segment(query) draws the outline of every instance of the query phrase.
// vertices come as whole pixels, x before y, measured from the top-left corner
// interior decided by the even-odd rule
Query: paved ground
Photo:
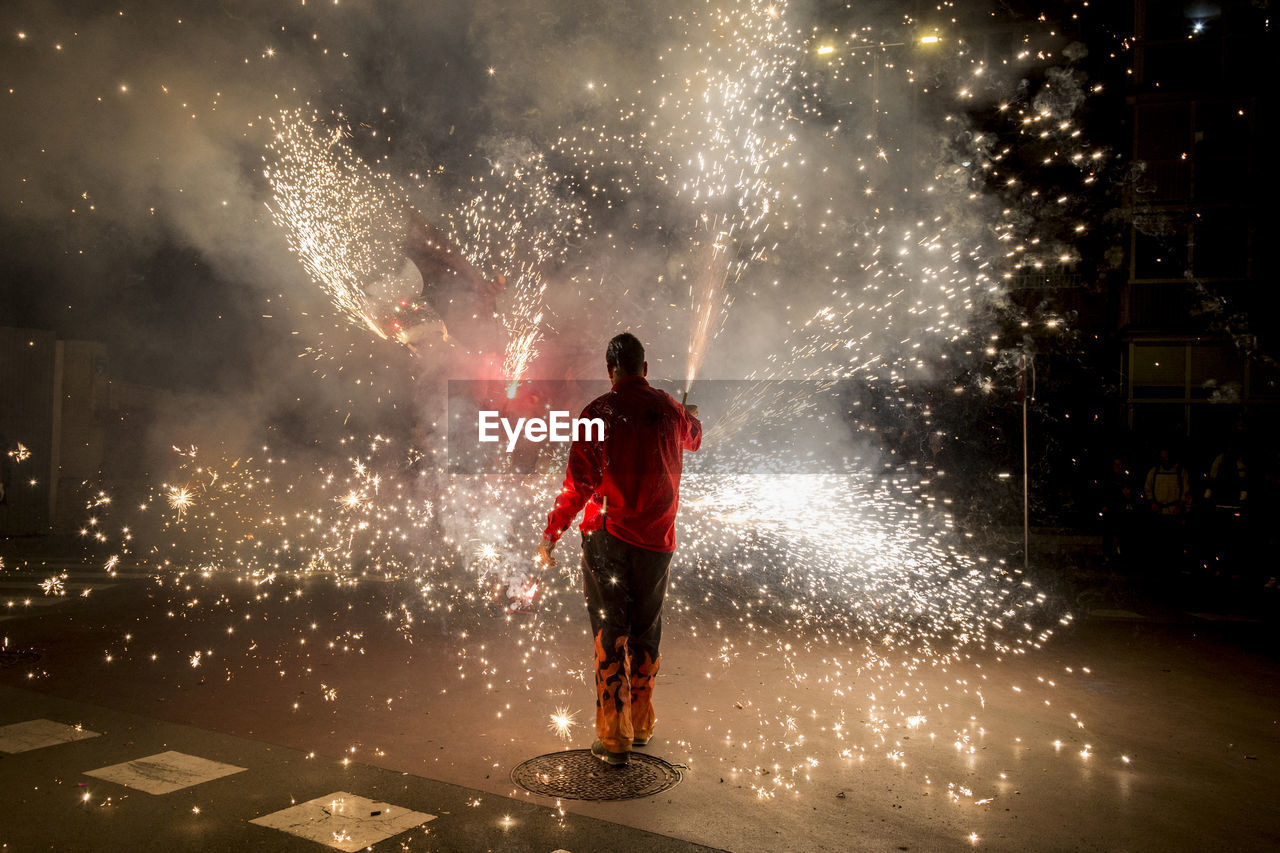
[[[373,849],[570,851],[723,849],[753,851],[996,849],[1095,850],[1277,849],[1280,828],[1273,806],[1280,775],[1280,706],[1272,624],[1168,608],[1104,608],[1062,627],[1042,649],[892,675],[858,670],[853,655],[837,656],[828,642],[787,649],[741,630],[696,638],[675,608],[668,629],[654,752],[688,768],[683,783],[656,798],[608,803],[556,802],[524,793],[509,781],[510,770],[525,758],[589,743],[590,690],[571,669],[589,647],[572,625],[555,637],[564,648],[532,650],[538,633],[520,630],[520,614],[460,625],[444,613],[403,617],[418,590],[397,581],[278,580],[258,585],[226,576],[153,579],[137,570],[104,581],[100,568],[29,560],[10,548],[0,594],[5,613],[0,726],[44,719],[99,734],[0,757],[0,841],[10,849],[326,849],[252,820],[317,799],[311,816],[292,825],[323,829],[328,845],[360,844],[382,819],[420,812]],[[155,759],[168,751],[229,766],[226,775],[163,794],[147,793],[89,772],[145,758],[140,775],[181,780],[183,758]],[[567,743],[547,726],[558,707],[578,713]],[[37,584],[54,570],[67,570],[66,596],[45,596]],[[904,722],[899,707],[925,709]],[[363,810],[355,825],[340,822],[353,810]]]
[[[5,795],[0,802],[0,841],[5,850],[101,851],[106,850],[225,851],[261,850],[322,851],[320,843],[344,849],[456,850],[569,851],[602,849],[654,851],[706,849],[700,846],[541,805],[354,762],[345,765],[334,758],[26,690],[0,687],[0,748],[15,746],[11,722],[64,721],[72,727],[58,742],[2,756],[0,770]],[[284,829],[252,822],[318,798],[314,813],[284,821]],[[107,780],[99,770],[142,759],[151,761]],[[206,762],[230,765],[230,774],[206,780]],[[183,787],[152,793],[142,788],[159,780]],[[175,754],[167,765],[154,757]]]

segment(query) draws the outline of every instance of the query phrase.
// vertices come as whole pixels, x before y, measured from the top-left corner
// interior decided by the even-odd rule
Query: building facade
[[[1127,201],[1127,267],[1120,304],[1119,329],[1124,350],[1126,415],[1129,428],[1140,438],[1186,444],[1193,455],[1209,453],[1233,429],[1244,424],[1255,435],[1276,430],[1280,390],[1273,354],[1276,300],[1267,183],[1274,177],[1271,159],[1274,74],[1268,52],[1273,40],[1265,3],[1135,0],[1133,57],[1127,101],[1132,141],[1132,169]]]

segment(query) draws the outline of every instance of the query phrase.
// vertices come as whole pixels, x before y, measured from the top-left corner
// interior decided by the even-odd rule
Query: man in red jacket
[[[623,333],[610,340],[605,359],[613,389],[584,408],[582,418],[601,418],[605,425],[603,440],[574,441],[571,446],[566,479],[549,518],[537,555],[545,565],[556,565],[550,552],[581,509],[586,508],[582,525],[584,587],[595,641],[597,736],[591,751],[611,766],[627,765],[632,746],[646,746],[654,730],[653,685],[658,670],[661,615],[675,539],[674,525],[684,450],[697,451],[703,434],[695,406],[685,406],[649,384],[643,346],[633,334]]]

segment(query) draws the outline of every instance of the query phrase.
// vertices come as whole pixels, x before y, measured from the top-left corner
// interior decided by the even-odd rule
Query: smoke
[[[533,378],[596,378],[604,341],[626,327],[646,341],[652,376],[682,378],[705,271],[708,213],[742,219],[727,245],[729,272],[716,302],[701,376],[876,381],[896,385],[948,376],[936,356],[951,343],[981,332],[987,304],[1003,290],[1001,274],[1022,262],[1010,249],[1039,226],[1039,202],[1011,205],[990,186],[1008,147],[972,117],[1004,101],[1061,119],[1079,108],[1085,96],[1085,77],[1069,67],[1049,67],[1045,84],[1028,83],[1011,57],[970,46],[946,22],[905,18],[896,4],[740,3],[735,5],[508,2],[429,6],[409,2],[273,3],[224,1],[215,4],[143,2],[118,11],[91,4],[9,3],[0,14],[6,49],[0,231],[17,238],[2,322],[54,326],[67,336],[105,339],[129,378],[218,394],[228,414],[250,425],[388,423],[434,420],[443,380],[488,370],[464,350],[428,341],[415,357],[348,324],[311,284],[269,215],[262,160],[273,117],[298,109],[405,190],[432,219],[472,238],[491,275],[513,259],[477,236],[465,205],[498,200],[494,169],[539,156],[560,176],[553,190],[586,210],[589,225],[554,233],[560,250],[540,268],[545,281]],[[376,283],[387,301],[419,287],[408,268],[399,279]],[[707,202],[715,168],[729,165],[716,180],[736,188]],[[941,43],[922,44],[921,34],[945,32]],[[759,183],[740,181],[747,168],[758,169]],[[180,421],[221,422],[209,413]]]
[[[466,21],[414,14],[410,4],[356,4],[338,9],[287,4],[150,2],[109,9],[93,3],[47,4],[8,3],[0,14],[7,44],[1,60],[7,91],[3,104],[0,222],[11,271],[4,279],[0,323],[56,328],[62,337],[104,340],[109,344],[114,378],[198,394],[202,404],[164,402],[153,426],[163,449],[171,432],[212,440],[236,434],[224,426],[237,421],[247,434],[281,422],[327,414],[351,427],[349,414],[369,411],[390,389],[386,373],[407,374],[395,354],[379,353],[377,367],[360,368],[371,346],[335,323],[267,215],[261,165],[270,115],[312,101],[325,117],[349,108],[364,120],[392,106],[414,149],[448,136],[438,123],[459,120],[440,105],[475,103],[460,81],[467,78]],[[426,74],[423,63],[439,63],[444,70]]]

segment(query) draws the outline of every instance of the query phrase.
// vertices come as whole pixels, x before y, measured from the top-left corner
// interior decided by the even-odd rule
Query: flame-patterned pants
[[[596,721],[597,735],[606,749],[612,752],[629,752],[634,738],[651,736],[655,720],[652,695],[658,669],[662,611],[672,554],[652,551],[626,543],[606,531],[600,530],[583,535],[584,587],[595,645]]]

